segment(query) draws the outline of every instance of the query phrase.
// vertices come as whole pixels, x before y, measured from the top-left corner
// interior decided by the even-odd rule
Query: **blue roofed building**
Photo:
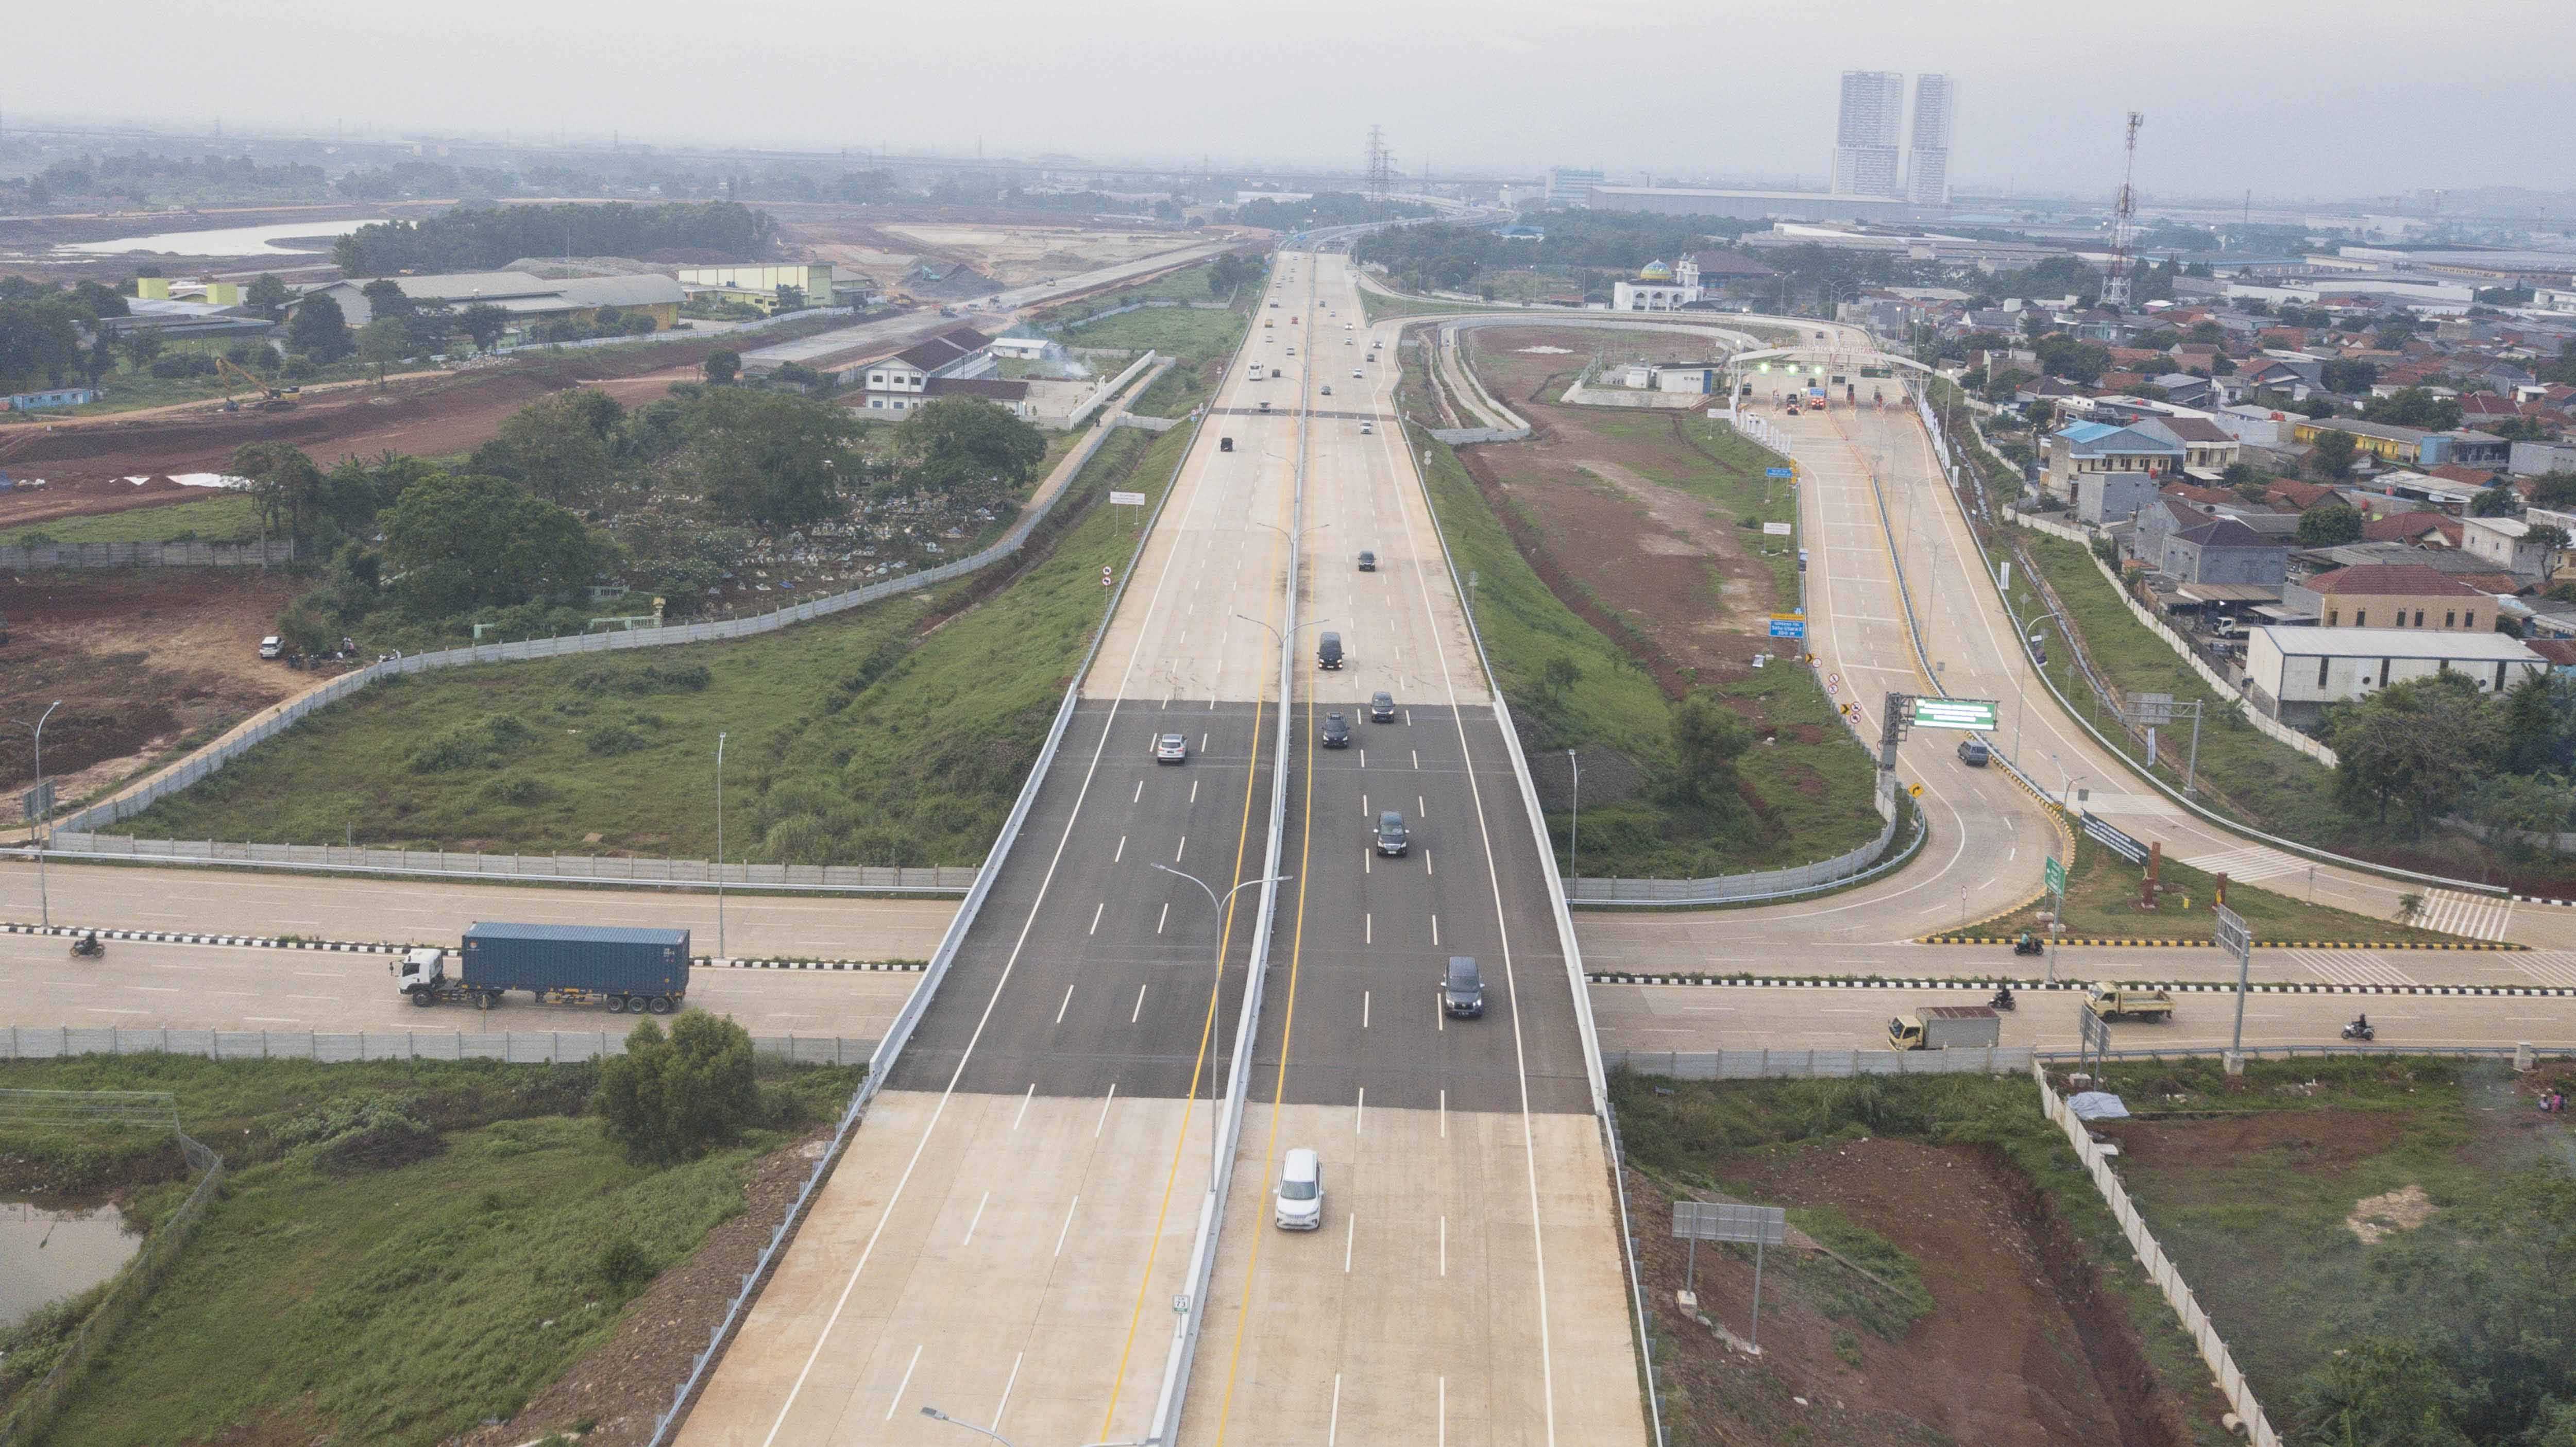
[[[2064,500],[2081,520],[2098,526],[2127,519],[2154,500],[2162,483],[2181,472],[2187,452],[2181,443],[2139,429],[2100,422],[2080,422],[2062,429],[2050,437],[2041,484],[2048,495]]]

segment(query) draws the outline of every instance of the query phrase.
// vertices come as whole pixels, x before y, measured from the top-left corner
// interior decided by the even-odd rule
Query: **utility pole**
[[[721,731],[715,760],[716,806],[716,877],[719,906],[719,939],[718,958],[729,958],[726,948],[725,939],[723,815],[722,800],[722,763],[727,734]]]

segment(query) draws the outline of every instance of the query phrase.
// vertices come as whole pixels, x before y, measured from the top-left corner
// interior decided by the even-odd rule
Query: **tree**
[[[2556,510],[2576,505],[2576,471],[2561,470],[2548,473],[2534,480],[2531,499],[2535,505]]]
[[[394,315],[379,315],[358,331],[357,348],[360,359],[376,367],[379,386],[383,383],[386,367],[411,354],[413,345],[410,327],[405,317]]]
[[[2491,484],[2474,496],[2470,505],[2470,515],[2477,517],[2510,517],[2518,515],[2520,510],[2518,494],[2508,485]]]
[[[477,303],[466,307],[457,320],[458,329],[465,333],[479,350],[489,350],[509,328],[509,314],[500,307],[487,303]]]
[[[2112,358],[2108,349],[2098,344],[2081,342],[2064,333],[2051,333],[2036,339],[2033,349],[2044,371],[2049,375],[2088,385],[2096,381],[2110,366]]]
[[[2503,773],[2485,781],[2466,802],[2465,812],[2472,821],[2488,831],[2487,840],[2512,859],[2526,862],[2539,855],[2557,853],[2556,842],[2576,815],[2576,789],[2554,775]]]
[[[2541,524],[2528,527],[2523,539],[2544,549],[2542,573],[2547,576],[2555,573],[2560,559],[2572,541],[2567,530],[2554,524]]]
[[[2325,430],[2316,434],[2310,461],[2311,468],[2321,479],[2340,480],[2348,476],[2353,469],[2356,453],[2356,444],[2352,434],[2337,430]]]
[[[790,312],[804,309],[807,305],[807,299],[802,288],[791,284],[782,284],[776,290],[776,311],[781,312]]]
[[[139,374],[166,348],[164,340],[156,329],[145,327],[126,333],[121,339],[121,345],[131,367]]]
[[[335,300],[325,294],[305,297],[298,305],[288,326],[289,350],[305,354],[324,364],[349,356],[356,346],[343,312]]]
[[[2329,391],[2349,395],[2365,394],[2376,382],[2380,370],[2374,363],[2336,359],[2324,362],[2320,368],[2320,382]]]
[[[604,392],[583,388],[542,399],[505,418],[493,440],[474,451],[473,469],[515,481],[536,496],[560,505],[588,503],[613,479],[616,463],[614,446],[623,420],[623,408]]]
[[[751,1039],[741,1025],[698,1009],[677,1016],[667,1037],[655,1021],[642,1021],[627,1037],[625,1054],[603,1060],[592,1108],[601,1117],[604,1134],[637,1165],[662,1165],[692,1159],[735,1141],[759,1116],[759,1097]]]
[[[843,489],[859,477],[858,459],[851,450],[861,426],[846,407],[800,396],[727,387],[711,389],[688,403],[682,424],[687,445],[682,467],[699,476],[707,502],[726,520],[779,528],[796,527],[835,516],[844,508]]]
[[[245,479],[266,533],[287,535],[302,543],[312,539],[314,526],[322,514],[323,474],[304,451],[284,443],[252,443],[238,447],[225,466],[227,474]]]
[[[1672,709],[1671,738],[1676,759],[1678,792],[1704,807],[1721,811],[1742,807],[1735,761],[1753,744],[1753,733],[1740,714],[1706,691],[1694,691]]]
[[[719,349],[710,353],[702,363],[702,371],[708,383],[721,386],[731,382],[740,374],[741,360],[738,352],[728,349]]]
[[[2308,509],[2300,517],[2295,536],[2298,544],[2305,549],[2338,546],[2358,541],[2363,536],[2364,524],[2360,513],[2348,504],[2338,502],[2324,504]]]
[[[249,284],[244,293],[245,305],[257,316],[272,321],[277,320],[290,299],[290,292],[280,277],[272,273],[262,273]]]
[[[2500,719],[2467,676],[2446,672],[2397,684],[2337,711],[2328,739],[2338,756],[2337,794],[2347,810],[2371,807],[2376,823],[2387,826],[2392,805],[2403,805],[2411,831],[2417,833],[2460,799],[2487,770],[2505,742]]]
[[[2438,431],[2453,430],[2462,423],[2462,409],[2457,399],[2437,398],[2421,387],[2409,387],[2387,396],[2370,398],[2362,407],[2361,414],[2367,420]]]
[[[896,430],[896,443],[909,464],[904,479],[917,490],[937,493],[965,506],[1007,506],[1047,452],[1044,433],[1005,410],[974,397],[942,398],[915,409]]]
[[[1583,675],[1581,669],[1570,656],[1560,654],[1550,658],[1542,668],[1540,686],[1542,695],[1553,702],[1561,701],[1565,693],[1581,681]]]
[[[408,317],[415,309],[415,302],[395,279],[381,278],[367,283],[361,288],[361,293],[369,305],[371,320],[389,317]]]
[[[412,483],[381,519],[388,560],[404,575],[399,586],[416,609],[432,616],[450,616],[488,605],[512,605],[586,586],[601,559],[601,551],[573,513],[534,497],[505,480],[488,476],[437,474]]]

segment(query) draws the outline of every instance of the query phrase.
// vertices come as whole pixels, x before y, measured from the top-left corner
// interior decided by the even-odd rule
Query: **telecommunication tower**
[[[2133,185],[2136,138],[2143,121],[2143,113],[2132,111],[2127,114],[2126,126],[2124,174],[2114,211],[2111,265],[2101,297],[2102,305],[2122,312],[2128,308],[2131,291],[2131,258],[2129,252],[2136,208]]]

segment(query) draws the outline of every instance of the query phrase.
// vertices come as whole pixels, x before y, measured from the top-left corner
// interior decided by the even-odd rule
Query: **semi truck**
[[[2000,1016],[1992,1006],[1930,1006],[1891,1018],[1887,1030],[1890,1047],[1899,1050],[1930,1050],[1989,1047],[2000,1044]]]
[[[682,929],[477,922],[468,928],[457,951],[429,948],[411,949],[390,964],[400,991],[418,1008],[453,1001],[491,1010],[509,991],[526,990],[540,1003],[605,1003],[610,1013],[673,1013],[685,998],[691,959],[690,932]]]

